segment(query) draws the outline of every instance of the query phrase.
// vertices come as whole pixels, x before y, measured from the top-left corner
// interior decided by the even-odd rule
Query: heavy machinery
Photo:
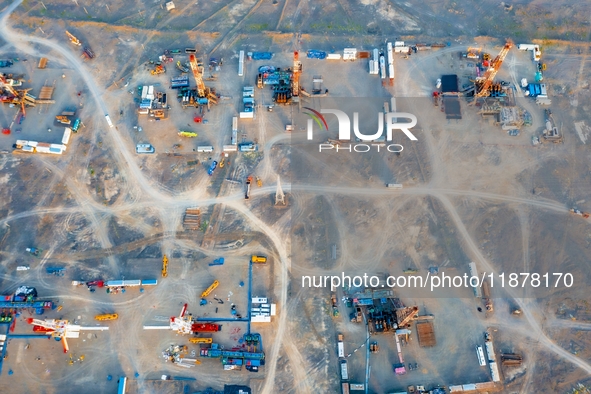
[[[164,255],[162,261],[162,277],[164,278],[168,276],[167,270],[168,266],[168,259],[166,255]]]
[[[219,281],[218,280],[214,280],[214,282],[201,294],[201,298],[204,298],[211,294],[219,285]]]
[[[503,62],[513,45],[512,41],[507,40],[503,48],[500,52],[491,63],[489,67],[483,76],[476,78],[476,86],[475,97],[486,97],[489,95],[489,91],[492,85],[494,78],[498,72]]]
[[[333,317],[337,317],[339,316],[339,312],[337,300],[336,295],[337,294],[333,293],[331,295],[331,300],[333,312]]]
[[[108,314],[95,315],[95,320],[101,321],[114,320],[118,319],[118,314],[116,313],[112,313]]]
[[[265,263],[267,262],[267,258],[263,256],[259,256],[253,255],[251,258],[251,263]]]
[[[252,178],[252,176],[249,176],[246,181],[246,185],[245,198],[247,201],[250,197],[250,193]]]
[[[256,178],[257,186],[260,187],[262,187],[263,184],[261,178],[257,177]]]
[[[190,343],[199,344],[209,344],[213,343],[213,339],[211,338],[201,338],[193,337],[195,338],[190,338],[189,341]]]
[[[199,65],[196,57],[194,54],[190,54],[189,60],[190,66],[196,82],[197,92],[198,97],[203,99],[207,99],[208,103],[217,103],[217,97],[215,93],[212,89],[206,87],[203,80],[203,67]]]
[[[71,124],[71,120],[67,118],[68,117],[62,115],[58,115],[57,117],[56,115],[56,119],[59,123],[67,125]]]
[[[301,72],[302,70],[302,65],[300,61],[299,60],[299,53],[296,51],[294,51],[294,61],[293,68],[292,73],[293,71],[292,90],[292,96],[294,97],[298,97],[300,92],[300,85],[299,81]]]
[[[78,325],[72,325],[66,320],[47,319],[43,320],[30,318],[26,321],[33,326],[33,331],[44,333],[56,339],[56,341],[61,341],[63,346],[64,354],[70,350],[67,342],[67,338],[79,338],[81,330],[108,330],[108,327],[82,327]]]
[[[26,252],[27,252],[34,256],[38,257],[42,251],[40,249],[36,248],[26,248]]]
[[[194,138],[198,136],[198,134],[194,132],[186,131],[179,131],[178,135],[182,137]]]
[[[67,31],[66,30],[66,34],[70,40],[71,43],[77,46],[81,46],[82,44],[76,37]]]
[[[222,158],[219,164],[219,167],[222,168],[225,166],[225,158]]]
[[[158,75],[162,74],[166,72],[166,70],[162,64],[157,64],[155,68],[152,70],[151,71],[151,75]]]
[[[171,317],[170,320],[169,326],[144,326],[144,329],[171,329],[180,334],[193,334],[199,332],[220,332],[221,326],[211,323],[196,323],[193,319],[192,315],[186,313],[188,304],[184,304],[179,316],[180,317]]]
[[[182,65],[180,61],[177,61],[176,65],[177,69],[181,71],[183,73],[188,73],[189,69],[186,67]]]
[[[571,208],[569,211],[569,212],[582,217],[586,219],[590,217],[591,215],[590,213],[580,211],[580,210],[575,208]]]

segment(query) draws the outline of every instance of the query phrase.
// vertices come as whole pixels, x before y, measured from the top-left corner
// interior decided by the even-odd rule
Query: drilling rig
[[[292,86],[292,97],[298,97],[300,92],[300,84],[299,82],[300,76],[302,69],[302,65],[300,60],[299,62],[299,53],[296,51],[294,51],[293,77]]]
[[[500,52],[490,64],[490,66],[487,70],[482,77],[478,77],[476,80],[475,98],[485,97],[489,96],[491,87],[493,83],[494,78],[499,70],[503,62],[513,45],[512,41],[507,40],[503,48]]]
[[[197,90],[197,94],[199,98],[207,100],[207,104],[217,104],[217,97],[214,90],[206,87],[203,81],[203,67],[199,65],[197,59],[195,55],[191,54],[189,59],[190,66],[195,79]]]

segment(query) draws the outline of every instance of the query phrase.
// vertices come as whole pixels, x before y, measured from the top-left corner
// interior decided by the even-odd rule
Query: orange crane
[[[67,31],[66,30],[66,34],[70,40],[72,44],[77,45],[75,46],[80,46],[82,45],[80,41],[73,35]]]
[[[189,58],[190,62],[190,66],[192,70],[196,83],[198,95],[200,97],[205,97],[205,85],[202,78],[203,72],[203,67],[198,66],[197,58],[192,53]]]
[[[491,63],[490,67],[486,71],[483,76],[476,79],[476,83],[477,91],[475,97],[485,97],[489,95],[489,91],[493,82],[494,78],[499,70],[503,62],[510,50],[513,46],[513,42],[511,40],[507,40],[503,48],[500,52]]]
[[[299,60],[299,55],[298,51],[294,51],[293,77],[292,86],[292,96],[295,97],[299,96],[300,88],[300,84],[299,82],[301,70],[302,66],[300,61]]]

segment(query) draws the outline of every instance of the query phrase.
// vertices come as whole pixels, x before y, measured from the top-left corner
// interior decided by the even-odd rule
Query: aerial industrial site
[[[0,34],[0,365],[1,393],[167,393],[222,394],[331,393],[352,394],[591,393],[591,302],[588,291],[591,255],[590,88],[590,4],[583,2],[454,2],[251,0],[133,2],[72,0],[0,2]]]

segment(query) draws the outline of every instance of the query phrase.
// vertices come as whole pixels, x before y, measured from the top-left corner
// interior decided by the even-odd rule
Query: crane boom
[[[484,74],[484,75],[476,80],[478,89],[475,97],[483,97],[488,96],[490,88],[493,82],[494,78],[499,70],[503,62],[513,45],[512,41],[508,40],[507,41],[503,48],[500,52],[491,63],[491,65],[488,69]]]
[[[66,30],[66,34],[72,43],[77,46],[81,46],[82,45],[80,41],[73,35],[67,31]]]
[[[202,98],[205,97],[205,83],[204,85],[202,74],[203,74],[203,70],[199,68],[197,60],[195,56],[196,55],[190,55],[190,66],[192,70],[196,83],[198,94],[198,96]]]

